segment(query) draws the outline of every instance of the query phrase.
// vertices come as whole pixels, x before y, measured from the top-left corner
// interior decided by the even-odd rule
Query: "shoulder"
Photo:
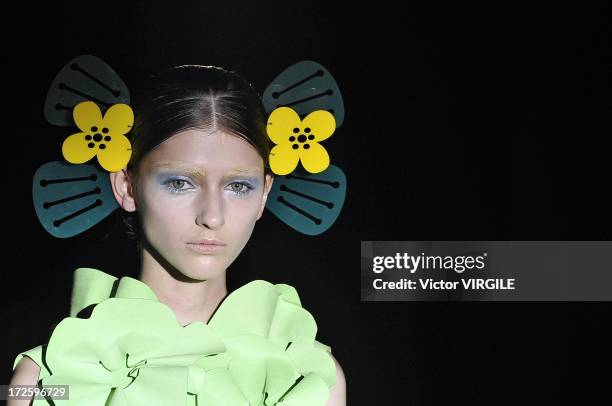
[[[40,373],[40,368],[36,362],[27,356],[23,356],[17,363],[14,368],[14,373],[8,385],[37,385]],[[8,400],[7,405],[30,405],[32,400],[31,397],[30,399],[18,400]]]
[[[330,394],[326,406],[346,406],[346,382],[344,372],[340,364],[336,358],[331,354],[330,354],[336,366],[336,382],[330,389]]]
[[[38,364],[30,358],[24,355],[18,362],[14,370],[13,376],[11,380],[10,384],[24,384],[35,385],[38,381],[40,373],[40,368]]]

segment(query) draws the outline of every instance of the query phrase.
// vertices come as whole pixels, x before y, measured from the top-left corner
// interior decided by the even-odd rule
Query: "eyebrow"
[[[193,176],[205,177],[205,172],[202,168],[196,167],[183,163],[179,161],[162,161],[152,164],[153,168],[166,169],[170,169],[184,172]],[[254,166],[248,166],[246,167],[236,168],[228,171],[224,174],[227,176],[242,175],[257,175],[261,168]]]

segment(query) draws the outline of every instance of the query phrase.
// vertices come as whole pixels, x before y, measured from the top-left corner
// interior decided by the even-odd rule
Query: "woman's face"
[[[136,205],[147,242],[167,262],[187,277],[198,280],[213,278],[223,272],[236,258],[249,240],[255,224],[262,214],[273,179],[269,174],[264,180],[263,162],[256,150],[244,140],[236,136],[219,131],[211,133],[197,129],[182,131],[166,140],[146,155],[141,164],[135,192]],[[196,244],[204,240],[216,240],[226,245],[201,249]]]

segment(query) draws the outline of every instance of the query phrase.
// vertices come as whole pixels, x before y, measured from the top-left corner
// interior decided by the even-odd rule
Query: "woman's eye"
[[[191,189],[189,188],[184,186],[186,185],[190,185],[190,184],[187,180],[181,179],[170,179],[163,184],[173,193],[179,193]]]
[[[230,190],[236,194],[237,195],[241,196],[246,194],[250,192],[253,188],[253,187],[245,183],[239,182],[234,182],[230,184]]]
[[[172,182],[172,186],[177,189],[182,189],[182,187],[185,183],[185,181],[183,180],[175,180],[173,181]]]
[[[232,183],[234,184],[231,184],[232,190],[238,192],[243,190],[243,187],[246,187],[242,184],[236,183]]]

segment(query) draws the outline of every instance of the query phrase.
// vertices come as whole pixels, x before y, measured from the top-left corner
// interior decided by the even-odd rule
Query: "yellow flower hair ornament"
[[[130,104],[130,91],[115,69],[94,55],[80,55],[67,62],[51,82],[44,106],[45,119],[52,125],[64,127],[77,127],[81,131],[66,138],[62,146],[63,159],[50,161],[40,166],[32,178],[32,196],[37,218],[48,233],[57,238],[68,238],[86,231],[115,211],[119,206],[112,191],[108,171],[115,172],[127,166],[132,154],[130,140],[125,136],[131,129],[134,119]],[[308,235],[319,235],[330,228],[341,213],[346,195],[347,178],[342,169],[330,162],[328,152],[320,143],[342,127],[345,116],[344,103],[340,89],[330,72],[318,62],[306,60],[295,63],[276,76],[266,87],[261,97],[268,118],[267,133],[275,145],[268,157],[271,169],[277,176],[267,199],[266,208],[281,221],[298,232]],[[96,156],[98,163],[86,163]],[[297,168],[300,161],[305,169]]]
[[[131,156],[131,145],[129,140],[125,135],[131,130],[134,120],[133,112],[130,106],[126,104],[115,104],[110,106],[104,115],[96,103],[92,101],[84,101],[75,106],[73,112],[74,121],[81,132],[73,134],[66,138],[62,145],[62,152],[65,159],[69,162],[75,164],[82,164],[97,156],[98,161],[103,168],[110,172],[117,172],[126,166]]]
[[[333,115],[325,110],[317,110],[310,113],[302,121],[296,111],[288,107],[278,107],[269,115],[267,123],[267,134],[275,145],[270,152],[269,158],[271,170],[278,175],[286,175],[294,171],[300,161],[305,170],[311,173],[321,173],[330,166],[330,158],[326,150],[319,142],[331,137],[336,128],[336,121]]]

